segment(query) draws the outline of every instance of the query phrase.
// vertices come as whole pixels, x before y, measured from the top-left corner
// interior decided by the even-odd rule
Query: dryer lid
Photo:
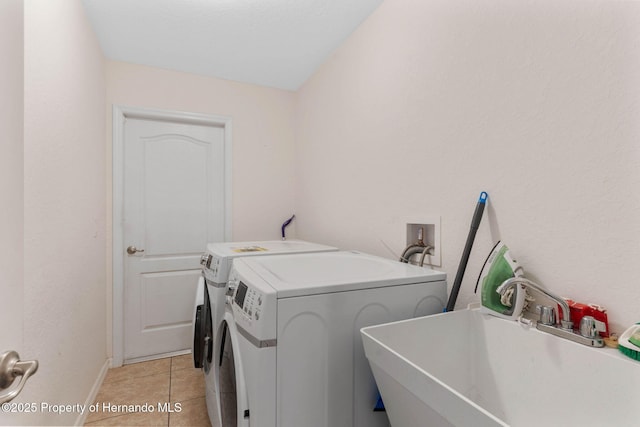
[[[298,240],[275,240],[271,241],[254,241],[209,243],[207,246],[207,252],[219,258],[232,258],[239,257],[274,254],[287,254],[311,252],[333,251],[337,251],[337,248],[320,244]]]
[[[235,261],[247,266],[260,276],[268,285],[276,291],[278,298],[346,291],[440,281],[445,280],[445,273],[411,265],[380,257],[353,251],[339,251],[310,254],[302,254],[293,256],[263,257]]]

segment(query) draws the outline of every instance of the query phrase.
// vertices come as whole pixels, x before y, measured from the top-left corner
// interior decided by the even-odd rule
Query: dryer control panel
[[[277,296],[275,290],[263,282],[265,281],[249,267],[246,260],[241,258],[234,260],[232,269],[229,278],[230,287],[234,288],[233,294],[227,300],[231,307],[236,325],[247,334],[253,337],[249,340],[260,347],[271,346],[276,338],[276,330]]]
[[[226,266],[225,260],[219,257],[214,254],[204,253],[201,258],[201,263],[204,275],[207,279],[213,282],[218,283],[226,283],[228,274],[228,270]]]
[[[244,282],[240,281],[235,292],[234,299],[234,303],[239,307],[244,318],[249,322],[253,320],[259,321],[261,316],[264,295],[254,288],[249,288]]]

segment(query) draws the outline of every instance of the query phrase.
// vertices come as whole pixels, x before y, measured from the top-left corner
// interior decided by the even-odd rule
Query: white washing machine
[[[192,349],[195,367],[203,369],[205,374],[207,410],[211,421],[215,426],[220,417],[220,409],[218,396],[219,383],[211,364],[220,359],[213,344],[216,340],[216,334],[220,329],[224,311],[225,294],[227,290],[227,281],[233,260],[240,257],[249,257],[331,251],[337,251],[337,248],[298,240],[288,240],[286,241],[228,242],[207,244],[206,252],[201,256],[201,262],[203,274],[199,279],[194,310],[194,337]]]
[[[390,426],[386,413],[372,411],[378,398],[376,385],[364,352],[359,331],[363,327],[442,312],[446,304],[446,278],[444,273],[357,252],[342,251],[323,253],[236,260],[229,277],[229,287],[234,290],[232,297],[228,297],[223,323],[228,328],[225,336],[220,335],[215,343],[223,356],[223,363],[217,367],[221,380],[230,383],[221,395],[222,427],[365,427]]]

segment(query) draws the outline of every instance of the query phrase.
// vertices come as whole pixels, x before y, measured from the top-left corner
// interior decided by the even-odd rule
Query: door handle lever
[[[138,249],[134,246],[133,245],[128,247],[127,248],[126,250],[128,254],[132,255],[138,252],[144,252],[144,249]]]
[[[0,404],[8,402],[15,398],[22,390],[27,380],[31,375],[35,374],[38,368],[38,360],[24,361],[20,361],[19,354],[14,351],[8,351],[0,354],[0,390],[4,390],[11,386],[16,378],[20,375],[21,379],[17,386],[5,393],[0,394]]]

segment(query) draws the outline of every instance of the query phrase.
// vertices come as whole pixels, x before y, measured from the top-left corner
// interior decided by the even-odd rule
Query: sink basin
[[[537,330],[514,321],[500,319],[480,312],[476,309],[468,309],[365,328],[361,330],[366,355],[383,398],[391,424],[395,427],[454,426],[608,426],[640,426],[640,414],[637,409],[640,401],[640,363],[623,355],[617,349],[588,347]]]

